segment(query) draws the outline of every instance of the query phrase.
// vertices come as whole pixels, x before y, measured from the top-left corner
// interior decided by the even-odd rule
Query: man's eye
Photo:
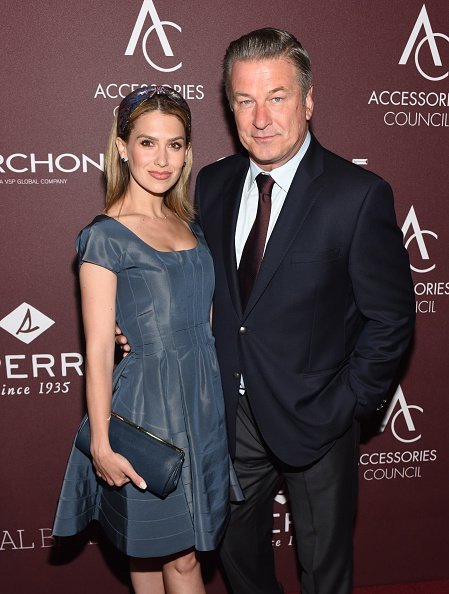
[[[277,96],[272,98],[272,102],[277,103],[281,103],[283,99],[283,97],[282,97]]]

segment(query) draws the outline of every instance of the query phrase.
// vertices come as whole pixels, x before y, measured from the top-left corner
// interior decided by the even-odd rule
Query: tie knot
[[[260,195],[266,195],[271,196],[271,192],[274,184],[274,179],[269,175],[264,174],[260,172],[256,177],[256,181]]]

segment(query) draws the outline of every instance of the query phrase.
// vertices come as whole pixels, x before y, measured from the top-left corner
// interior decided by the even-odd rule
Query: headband
[[[150,99],[156,96],[166,97],[180,107],[187,115],[190,128],[191,122],[191,113],[188,104],[180,94],[169,86],[161,85],[152,85],[137,89],[126,96],[120,103],[118,115],[118,127],[119,135],[123,135],[128,124],[130,116],[138,106],[146,100]]]

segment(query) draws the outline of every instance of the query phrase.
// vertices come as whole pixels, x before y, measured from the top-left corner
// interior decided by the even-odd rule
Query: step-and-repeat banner
[[[356,581],[358,585],[447,578],[449,509],[448,436],[449,224],[448,210],[449,186],[449,10],[447,0],[398,0],[319,2],[288,0],[279,3],[200,0],[192,2],[149,0],[60,2],[55,0],[37,3],[20,0],[2,6],[2,33],[0,175],[1,218],[0,385],[1,500],[0,511],[0,590],[6,594],[36,592],[75,594],[80,591],[118,594],[128,591],[126,562],[95,529],[72,539],[56,541],[50,536],[54,510],[73,434],[84,411],[84,363],[74,245],[77,232],[103,208],[103,150],[113,114],[123,95],[144,84],[171,84],[188,99],[193,113],[195,174],[205,164],[239,150],[221,86],[221,61],[228,43],[248,31],[268,25],[291,30],[310,52],[315,75],[313,131],[324,146],[386,178],[394,187],[398,219],[410,257],[416,294],[417,332],[392,402],[376,432],[368,427],[360,458],[360,499],[356,529]],[[286,494],[280,491],[274,505],[273,541],[280,578],[287,592],[298,592],[293,533]],[[204,563],[208,593],[226,592],[211,553]]]

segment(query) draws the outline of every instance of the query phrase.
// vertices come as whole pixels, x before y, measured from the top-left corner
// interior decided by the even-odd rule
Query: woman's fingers
[[[147,487],[145,480],[136,472],[128,460],[118,453],[114,453],[113,458],[107,466],[107,469],[105,466],[95,465],[97,476],[101,479],[108,483],[108,485],[120,487],[131,481],[140,489],[145,490]]]

